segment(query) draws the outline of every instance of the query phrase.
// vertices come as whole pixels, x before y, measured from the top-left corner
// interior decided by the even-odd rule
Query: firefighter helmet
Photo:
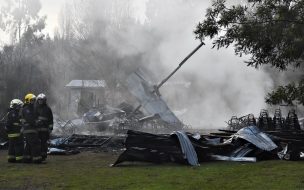
[[[37,96],[37,100],[41,99],[46,100],[46,95],[42,93],[41,93]]]
[[[23,106],[23,102],[19,99],[13,99],[10,103],[10,108],[22,107]]]
[[[45,104],[47,99],[46,100],[46,95],[42,93],[41,93],[37,96],[36,100],[37,99],[38,104]]]
[[[25,100],[24,103],[28,104],[34,101],[36,97],[34,94],[30,93],[25,96]]]

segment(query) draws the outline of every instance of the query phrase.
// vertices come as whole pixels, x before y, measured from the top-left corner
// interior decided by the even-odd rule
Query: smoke
[[[181,109],[184,113],[179,116],[184,122],[195,127],[209,128],[220,127],[226,124],[224,122],[233,115],[241,115],[251,113],[258,114],[261,108],[265,108],[264,98],[266,93],[272,86],[272,81],[267,72],[248,67],[242,62],[245,60],[235,56],[232,48],[219,50],[211,49],[210,41],[206,46],[200,49],[182,68],[169,82],[174,83],[174,81],[191,83],[189,87],[177,86],[169,88],[163,87],[161,92],[168,103],[173,110]],[[200,43],[194,40],[192,32],[196,25],[204,16],[206,7],[210,6],[210,2],[194,1],[178,1],[168,0],[166,1],[149,1],[147,7],[153,9],[147,12],[148,23],[146,23],[147,27],[151,29],[152,34],[159,37],[157,46],[152,52],[148,49],[146,49],[148,56],[158,55],[159,62],[156,63],[148,59],[153,73],[158,74],[159,81],[168,75],[172,70],[176,68],[181,60]],[[165,68],[165,72],[159,72],[159,65]]]
[[[65,7],[70,10],[63,9],[61,26],[58,30],[58,35],[73,42],[74,52],[72,57],[74,62],[81,63],[77,70],[70,70],[65,80],[69,79],[82,78],[98,79],[103,78],[110,82],[118,76],[123,83],[126,76],[140,67],[150,71],[159,82],[178,66],[179,62],[201,42],[194,39],[193,29],[204,17],[206,8],[211,6],[211,1],[191,0],[136,0],[122,1],[90,0],[86,1],[76,0],[71,4]],[[243,115],[251,113],[258,114],[261,109],[266,107],[264,99],[266,94],[274,85],[268,72],[248,67],[243,62],[246,57],[242,58],[235,56],[232,48],[217,50],[211,48],[210,40],[169,80],[167,84],[160,89],[161,93],[171,109],[176,112],[179,118],[185,123],[194,127],[205,128],[212,128],[223,127],[228,119],[233,115]],[[69,65],[66,56],[59,63]],[[79,68],[83,68],[81,72]]]
[[[264,101],[265,94],[272,88],[272,81],[268,74],[262,70],[258,71],[252,68],[248,68],[243,62],[243,60],[236,57],[231,49],[223,50],[210,50],[210,47],[204,47],[188,64],[184,66],[184,70],[180,75],[176,76],[176,80],[190,80],[191,84],[190,88],[186,92],[187,96],[183,98],[182,104],[187,105],[187,111],[185,115],[183,115],[185,121],[191,121],[192,125],[208,128],[221,127],[225,125],[223,121],[227,121],[233,114],[239,116],[251,113],[257,115],[262,108],[266,108]],[[163,88],[164,94],[167,93],[169,98],[173,92],[168,92]],[[170,104],[182,103],[169,99]]]

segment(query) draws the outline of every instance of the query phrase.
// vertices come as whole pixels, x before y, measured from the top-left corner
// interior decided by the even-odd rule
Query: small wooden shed
[[[106,83],[104,80],[72,80],[65,86],[68,90],[68,110],[69,115],[76,116],[82,115],[82,114],[86,112],[90,109],[94,107],[98,107],[100,105],[105,101],[105,97]]]

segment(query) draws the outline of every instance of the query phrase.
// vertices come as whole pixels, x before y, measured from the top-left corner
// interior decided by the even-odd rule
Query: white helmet
[[[46,95],[42,93],[38,95],[36,99],[39,100],[39,99],[46,100]]]
[[[13,99],[10,103],[10,108],[15,108],[17,106],[22,107],[23,106],[23,102],[19,99]]]
[[[42,100],[43,103],[46,103],[46,95],[42,93],[40,93],[37,97],[36,99],[37,101]]]

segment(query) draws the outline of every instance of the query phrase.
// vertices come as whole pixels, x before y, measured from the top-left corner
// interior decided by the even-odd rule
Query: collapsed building
[[[101,80],[73,80],[66,86],[69,91],[67,111],[74,119],[63,119],[55,117],[54,135],[50,143],[49,154],[75,154],[82,150],[95,149],[122,152],[113,166],[117,166],[127,161],[140,161],[158,163],[171,162],[196,166],[205,161],[219,160],[255,162],[259,160],[272,159],[298,160],[302,158],[304,149],[304,133],[301,129],[296,113],[292,110],[284,119],[280,110],[276,110],[272,119],[267,110],[261,110],[258,120],[251,114],[240,117],[234,116],[227,122],[229,126],[214,133],[204,134],[184,132],[188,129],[167,105],[160,95],[159,89],[181,66],[202,44],[199,45],[189,56],[180,63],[179,67],[158,85],[154,85],[144,71],[138,70],[130,75],[125,82],[125,89],[137,100],[137,104],[131,104],[127,102],[123,102],[114,107],[102,103],[106,93],[106,83]],[[0,148],[7,146],[7,138],[4,129],[5,121],[0,121]]]
[[[263,154],[268,154],[269,157],[274,157],[274,151],[277,147],[277,146],[270,138],[253,125],[242,129],[235,134],[228,137],[209,138],[212,136],[206,135],[194,134],[182,132],[175,132],[169,135],[157,135],[144,133],[136,131],[128,131],[128,136],[125,141],[126,149],[120,156],[114,164],[114,166],[126,161],[146,161],[157,163],[172,162],[197,166],[202,162],[213,160],[249,161],[254,163],[259,158],[263,159]]]
[[[132,111],[128,113],[124,110],[120,110],[116,109],[116,111],[108,113],[108,110],[115,110],[106,105],[105,104],[102,108],[96,107],[84,114],[85,119],[81,119],[80,123],[88,123],[89,125],[93,124],[93,127],[104,126],[100,128],[107,128],[108,125],[111,129],[120,131],[122,127],[123,130],[130,129],[134,129],[138,126],[142,129],[148,126],[148,128],[157,129],[156,131],[162,132],[165,131],[169,132],[173,130],[180,130],[184,128],[184,125],[169,108],[161,96],[159,90],[182,66],[190,57],[204,45],[202,41],[190,54],[181,61],[176,69],[157,85],[149,80],[148,76],[140,69],[128,76],[126,80],[124,80],[124,84],[128,92],[136,99],[139,104],[135,109],[127,105]],[[82,80],[77,80],[77,88],[84,87]],[[81,97],[76,97],[74,102],[79,106],[79,104]],[[67,85],[70,87],[75,87],[75,85]],[[78,96],[83,90],[78,91]],[[79,118],[76,122],[79,123]],[[104,117],[108,115],[111,117]],[[70,124],[74,122],[69,121]],[[142,116],[144,117],[137,117]]]
[[[100,113],[94,112],[86,113],[85,118],[95,124],[93,121],[97,120],[97,123],[107,125],[101,122],[105,118],[105,123],[109,118],[122,117],[131,122],[126,116],[138,117],[139,119],[133,121],[140,124],[129,125],[121,121],[120,126],[125,129],[126,136],[120,131],[114,135],[77,135],[75,131],[75,126],[72,122],[66,121],[62,121],[62,126],[56,127],[66,131],[70,129],[70,133],[64,134],[58,137],[53,137],[50,143],[49,154],[68,155],[78,153],[83,150],[93,149],[97,150],[122,152],[113,166],[118,166],[125,162],[132,161],[140,161],[158,163],[164,163],[171,162],[196,166],[203,162],[216,160],[231,161],[254,162],[261,160],[273,159],[296,160],[303,159],[304,145],[304,131],[301,129],[299,120],[294,110],[289,111],[285,119],[282,115],[280,109],[275,111],[273,118],[271,118],[267,110],[261,110],[260,116],[256,119],[253,114],[240,117],[233,116],[229,121],[226,129],[221,129],[217,132],[206,134],[184,132],[183,128],[173,129],[171,133],[163,134],[148,133],[140,131],[145,124],[140,123],[153,120],[162,121],[161,116],[146,116],[138,110],[134,114],[134,107],[123,102],[119,108],[105,108],[107,112]],[[0,146],[5,147],[7,138],[4,129],[5,122],[1,122],[0,139]],[[154,125],[159,127],[159,122]]]
[[[197,166],[202,162],[214,160],[232,161],[253,162],[260,160],[276,159],[293,160],[299,160],[304,159],[304,132],[301,128],[296,114],[294,110],[290,111],[285,119],[283,118],[280,110],[276,110],[273,118],[270,118],[267,110],[261,110],[260,117],[256,120],[253,114],[251,114],[238,118],[234,116],[229,120],[227,129],[222,129],[218,132],[203,135],[199,134],[194,134],[182,132],[174,132],[169,135],[161,135],[151,134],[135,131],[129,131],[125,143],[126,149],[112,166],[116,166],[127,161],[140,161],[157,163],[172,162]]]
[[[68,90],[68,100],[67,111],[70,119],[63,119],[57,116],[54,123],[56,124],[55,131],[54,131],[56,135],[62,135],[78,133],[92,134],[96,133],[121,134],[125,134],[128,129],[138,130],[155,133],[167,133],[175,130],[179,130],[183,129],[184,125],[167,105],[158,92],[154,92],[155,87],[146,73],[139,69],[127,77],[124,86],[125,91],[124,94],[128,96],[127,100],[132,98],[133,105],[128,102],[115,102],[115,106],[109,104],[105,97],[107,93],[106,84],[103,80],[73,80],[65,86]]]
[[[129,92],[134,96],[138,103],[134,106],[125,102],[121,103],[116,107],[100,104],[96,93],[105,94],[96,91],[104,88],[104,83],[78,80],[71,82],[68,86],[72,92],[70,102],[70,111],[78,115],[82,96],[92,97],[87,99],[85,112],[81,117],[71,120],[63,120],[59,118],[55,118],[56,125],[54,129],[55,135],[50,143],[49,154],[62,154],[67,155],[77,153],[82,150],[95,149],[122,152],[113,166],[117,166],[127,161],[140,161],[158,163],[171,162],[196,166],[203,162],[215,160],[238,161],[255,162],[259,160],[272,159],[298,160],[302,159],[304,148],[304,133],[301,128],[296,112],[292,109],[284,119],[280,110],[276,110],[272,118],[267,111],[262,109],[258,118],[251,114],[240,117],[234,116],[227,122],[229,126],[214,133],[202,134],[185,132],[187,128],[167,105],[160,95],[157,86],[153,85],[143,71],[139,70],[130,75],[126,81],[126,86]],[[0,130],[0,147],[7,147],[7,140],[4,128],[5,122],[2,120]],[[93,131],[90,135],[79,133],[83,130],[87,132]]]

